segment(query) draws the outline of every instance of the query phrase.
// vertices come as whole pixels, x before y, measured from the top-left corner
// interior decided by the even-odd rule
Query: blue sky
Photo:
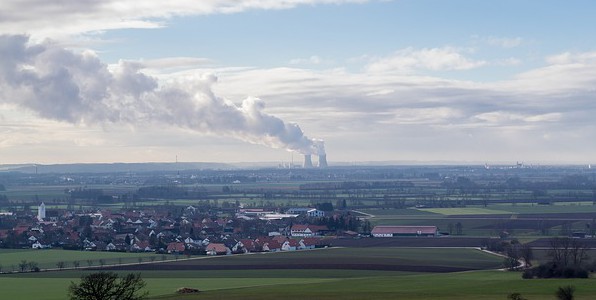
[[[596,6],[592,1],[346,1],[339,0],[187,1],[98,1],[49,3],[41,0],[3,1],[0,5],[0,51],[6,63],[0,65],[0,156],[0,163],[22,163],[171,161],[176,154],[184,161],[290,161],[291,154],[322,153],[324,144],[330,161],[388,161],[502,163],[525,161],[529,163],[594,163],[595,139],[596,40],[592,39]]]

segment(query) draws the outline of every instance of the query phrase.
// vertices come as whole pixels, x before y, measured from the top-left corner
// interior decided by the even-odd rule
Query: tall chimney
[[[312,168],[313,166],[311,156],[310,154],[306,154],[308,155],[304,155],[304,161],[303,168]]]
[[[326,156],[326,154],[322,154],[324,155],[319,155],[318,166],[319,167],[321,168],[328,167]]]

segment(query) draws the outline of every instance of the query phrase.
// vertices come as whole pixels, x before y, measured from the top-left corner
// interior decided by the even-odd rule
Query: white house
[[[306,237],[321,235],[321,233],[329,229],[325,226],[309,225],[296,224],[291,227],[290,234],[291,236]]]
[[[311,209],[307,211],[306,214],[309,217],[323,217],[325,216],[325,212],[317,209]]]

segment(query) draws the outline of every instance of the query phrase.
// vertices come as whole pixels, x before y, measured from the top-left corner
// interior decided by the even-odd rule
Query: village
[[[246,209],[240,208],[224,211],[210,208],[184,207],[156,207],[115,211],[100,209],[96,211],[73,211],[61,209],[46,209],[45,203],[40,203],[36,215],[34,210],[3,214],[0,219],[3,228],[11,229],[0,229],[0,245],[4,248],[32,248],[36,249],[57,248],[91,251],[150,252],[169,254],[215,255],[261,252],[289,251],[328,246],[330,240],[337,238],[352,238],[371,232],[370,223],[348,211],[333,211],[327,212],[314,208],[301,207],[289,209],[282,213],[255,208]]]

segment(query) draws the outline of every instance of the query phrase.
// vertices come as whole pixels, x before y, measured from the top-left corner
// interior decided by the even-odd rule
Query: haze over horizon
[[[295,0],[273,1],[124,1],[5,1],[0,4],[0,164],[37,163],[172,162],[177,154],[180,161],[225,162],[289,162],[292,150],[295,163],[301,162],[300,153],[328,154],[330,162],[412,161],[566,163],[593,163],[596,144],[596,41],[591,38],[596,25],[594,1],[437,1]]]

